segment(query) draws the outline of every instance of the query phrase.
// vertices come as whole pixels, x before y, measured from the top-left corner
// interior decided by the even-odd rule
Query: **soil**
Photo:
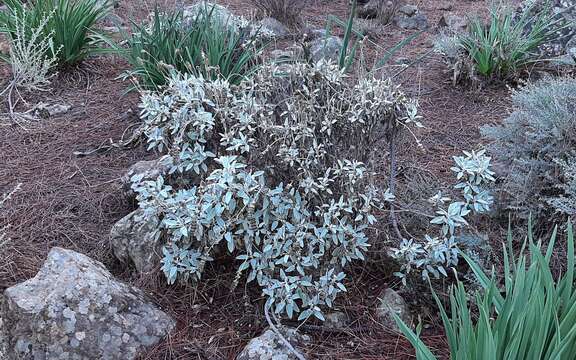
[[[138,93],[125,93],[129,83],[118,78],[128,65],[113,55],[87,59],[78,69],[62,71],[53,82],[53,90],[43,93],[23,94],[29,108],[40,101],[52,104],[67,104],[73,106],[67,113],[20,126],[4,123],[0,128],[0,192],[7,192],[20,182],[22,187],[5,205],[0,216],[0,227],[8,224],[9,243],[0,251],[0,291],[34,276],[53,246],[60,246],[78,251],[101,261],[121,279],[144,289],[156,303],[178,320],[178,329],[171,337],[143,356],[144,359],[233,359],[250,339],[260,333],[266,324],[260,309],[263,302],[258,289],[231,288],[236,269],[230,264],[216,261],[199,287],[167,286],[160,275],[154,278],[136,278],[130,269],[113,259],[108,237],[111,226],[136,207],[122,193],[119,179],[130,165],[138,161],[156,157],[141,146],[129,149],[114,148],[86,156],[75,156],[76,151],[88,151],[128,136],[131,128],[138,124]],[[428,53],[425,58],[401,74],[396,80],[409,95],[418,99],[425,128],[415,134],[422,144],[421,148],[408,138],[404,141],[400,157],[400,177],[404,176],[402,169],[416,168],[446,188],[453,182],[450,170],[453,156],[465,149],[479,149],[483,143],[478,130],[481,125],[499,123],[509,111],[509,89],[502,85],[494,85],[479,91],[453,86],[441,58],[431,51],[431,41],[437,32],[436,25],[448,6],[458,16],[486,12],[489,1],[441,0],[412,1],[427,16],[431,27],[396,56],[414,60]],[[353,321],[349,328],[338,332],[303,328],[313,339],[303,350],[310,358],[329,359],[414,359],[414,351],[406,340],[380,325],[372,315],[381,289],[398,284],[390,269],[376,264],[355,269],[348,293],[337,302],[337,309],[348,314]],[[311,0],[303,14],[307,24],[322,28],[328,13],[345,19],[349,8],[348,0]],[[373,59],[412,32],[388,25],[373,29],[364,50],[367,60]],[[447,344],[436,315],[427,315],[426,309],[418,309],[428,327],[423,332],[423,338],[441,358],[447,357]],[[124,20],[145,18],[153,6],[137,0],[122,0],[115,13]],[[237,14],[250,15],[255,9],[249,0],[227,0],[219,2]],[[7,82],[10,76],[9,68],[3,65],[0,69],[0,81]],[[500,234],[500,224],[495,224],[482,231],[491,234]],[[161,6],[172,6],[167,1]]]

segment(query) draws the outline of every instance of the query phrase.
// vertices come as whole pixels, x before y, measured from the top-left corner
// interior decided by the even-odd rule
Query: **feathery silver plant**
[[[13,86],[30,90],[45,91],[50,83],[50,79],[56,74],[52,71],[57,62],[57,57],[58,49],[54,49],[52,37],[53,33],[45,34],[45,28],[47,24],[54,12],[47,14],[36,28],[29,29],[26,19],[27,13],[22,11],[22,17],[15,16],[15,24],[16,34],[10,39],[10,61],[13,74]]]

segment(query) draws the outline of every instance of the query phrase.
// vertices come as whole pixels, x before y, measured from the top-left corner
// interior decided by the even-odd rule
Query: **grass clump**
[[[185,19],[181,11],[163,13],[156,9],[151,24],[137,25],[128,41],[128,49],[123,52],[132,68],[127,75],[134,77],[141,89],[156,89],[166,84],[171,72],[175,70],[181,73],[191,74],[208,79],[224,78],[235,85],[257,69],[257,57],[262,48],[257,39],[257,32],[245,27],[237,26],[230,18],[226,20],[216,16],[215,9],[203,8],[191,19]]]
[[[557,38],[559,30],[565,25],[556,18],[548,2],[543,11],[532,11],[534,5],[525,7],[519,14],[507,4],[500,3],[492,6],[487,23],[478,16],[471,18],[467,31],[450,35],[444,33],[436,43],[436,50],[445,56],[455,75],[455,82],[468,79],[477,80],[490,80],[497,79],[504,80],[517,77],[519,71],[540,60],[539,47]]]
[[[552,359],[566,360],[573,359],[576,349],[576,292],[574,286],[574,241],[572,227],[569,223],[567,233],[567,252],[568,266],[566,271],[557,281],[553,277],[550,264],[556,237],[556,229],[553,233],[545,253],[543,255],[540,243],[534,244],[531,231],[528,236],[529,257],[525,254],[524,248],[516,261],[512,255],[510,231],[508,238],[508,250],[504,247],[504,282],[502,290],[495,278],[484,273],[479,266],[466,256],[466,260],[474,272],[484,291],[476,294],[474,298],[478,309],[478,317],[475,322],[468,301],[468,296],[461,281],[452,291],[450,297],[450,317],[436,296],[441,313],[450,349],[451,359],[456,360],[492,359],[496,360],[539,359],[543,360]],[[436,359],[428,347],[401,320],[397,319],[401,329],[416,349],[418,360]]]

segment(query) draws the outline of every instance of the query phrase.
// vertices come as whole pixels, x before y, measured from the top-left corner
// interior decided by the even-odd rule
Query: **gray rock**
[[[565,47],[567,53],[569,54],[570,52],[570,50],[576,49],[576,36],[566,42]]]
[[[395,64],[400,65],[409,65],[412,61],[408,58],[404,57],[400,57],[394,60],[394,62]]]
[[[53,117],[67,113],[71,108],[71,106],[66,104],[51,104],[40,102],[35,107],[35,114],[43,118],[48,118]]]
[[[454,237],[454,241],[458,244],[459,248],[463,251],[479,265],[483,268],[489,267],[489,265],[492,255],[492,248],[489,242],[489,239],[487,235],[481,235],[466,233],[459,235]]]
[[[166,175],[173,166],[173,158],[169,155],[165,155],[155,160],[146,160],[140,161],[132,165],[128,170],[121,178],[122,186],[128,197],[132,197],[136,195],[131,188],[132,183],[131,178],[136,177],[142,181],[155,180],[161,175]]]
[[[409,5],[404,5],[399,8],[398,11],[399,13],[404,15],[408,17],[411,17],[417,14],[418,12],[418,10],[417,6],[407,4]]]
[[[162,243],[156,233],[158,226],[158,221],[151,219],[144,219],[142,210],[138,209],[118,221],[112,228],[110,232],[110,240],[115,255],[120,261],[133,263],[138,273],[147,273],[151,272],[157,267],[160,262],[161,255],[161,245]]]
[[[283,344],[278,336],[272,329],[268,329],[261,335],[251,340],[236,358],[236,360],[297,360],[296,356]],[[297,345],[307,341],[307,338],[297,333],[295,329],[283,327],[280,330],[286,339],[296,348]]]
[[[576,65],[576,49],[572,49],[569,54],[562,55],[558,57],[551,59],[552,64],[561,66],[564,65],[572,66]],[[570,54],[574,52],[574,55]]]
[[[533,15],[538,15],[547,12],[553,17],[553,21],[556,21],[557,30],[554,38],[544,44],[539,48],[539,52],[543,57],[547,58],[559,56],[567,54],[567,50],[571,49],[570,42],[576,38],[576,0],[533,0],[529,1],[525,1],[517,8],[517,16],[518,18],[525,9],[529,10],[529,16],[530,20],[525,29],[526,32],[530,31],[534,21],[538,18]]]
[[[273,50],[269,53],[270,58],[278,62],[285,62],[300,61],[304,59],[304,53],[302,47],[290,47],[286,49],[277,49]]]
[[[175,321],[148,301],[140,290],[117,281],[113,277],[102,264],[76,252],[55,247],[50,252],[46,261],[35,277],[22,283],[9,288],[4,293],[5,300],[1,312],[8,336],[8,357],[33,360],[64,359],[84,360],[95,359],[109,360],[116,359],[133,359],[146,348],[155,345],[175,327]]]
[[[567,50],[567,55],[571,57],[574,62],[576,62],[576,47],[572,47],[568,49]]]
[[[113,26],[105,26],[101,28],[102,31],[106,33],[113,34],[124,33],[128,33],[129,29],[130,28],[125,27]]]
[[[279,21],[275,19],[270,17],[266,17],[260,21],[260,25],[262,30],[273,35],[273,37],[278,38],[283,38],[289,35],[289,31],[287,27]]]
[[[346,328],[349,324],[350,320],[347,314],[343,312],[339,311],[335,311],[337,312],[332,312],[325,315],[325,320],[323,324],[326,327],[334,329],[342,329]]]
[[[444,11],[451,11],[453,9],[453,5],[449,3],[444,3],[446,4],[441,4],[438,8],[439,10]]]
[[[338,37],[334,36],[325,37],[316,39],[311,42],[310,49],[311,56],[313,61],[316,62],[320,61],[321,59],[330,60],[336,62],[338,60],[343,44],[342,40]]]
[[[305,34],[308,39],[311,40],[327,37],[329,36],[329,33],[323,28],[309,28],[305,30]]]
[[[231,26],[237,26],[237,20],[235,16],[224,6],[206,1],[201,1],[192,5],[185,6],[182,10],[183,19],[185,23],[193,23],[197,19],[200,14],[204,14],[205,9],[207,13],[211,13],[212,19],[217,20],[224,24],[227,24]]]
[[[2,314],[0,311],[0,359],[7,359],[8,357],[7,353],[8,345],[8,340],[4,325],[4,322],[2,318]],[[0,309],[2,309],[3,303],[3,297],[4,296],[0,295]]]
[[[292,59],[294,54],[293,53],[292,51],[288,51],[280,49],[275,49],[270,52],[270,56],[272,59],[279,60],[288,59]]]
[[[370,0],[358,8],[357,13],[359,17],[369,19],[377,18],[385,5],[389,3],[392,4],[391,1],[379,0]]]
[[[119,7],[120,3],[120,1],[118,0],[100,0],[96,1],[96,6],[103,6],[107,4],[111,4],[113,8],[115,8]]]
[[[412,30],[422,30],[420,31],[426,30],[429,26],[427,18],[424,14],[420,13],[416,13],[416,14],[412,16],[408,16],[400,12],[394,19],[397,26],[403,29]]]
[[[392,330],[399,332],[400,330],[393,317],[392,314],[395,314],[409,326],[413,326],[410,312],[406,303],[402,297],[392,289],[388,288],[382,292],[378,298],[379,302],[376,313],[381,324]]]
[[[438,28],[443,28],[453,33],[461,32],[465,31],[469,24],[469,22],[467,18],[456,15],[452,13],[448,13],[443,15],[440,19],[438,24]]]

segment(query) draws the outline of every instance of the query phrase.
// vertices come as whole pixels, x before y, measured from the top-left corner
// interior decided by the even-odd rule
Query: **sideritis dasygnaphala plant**
[[[451,169],[456,175],[457,182],[454,187],[461,192],[461,198],[454,200],[439,192],[428,200],[435,209],[436,216],[429,222],[439,226],[439,235],[433,235],[425,234],[423,243],[410,239],[404,239],[398,248],[393,248],[391,255],[401,263],[401,270],[395,273],[406,286],[407,276],[414,272],[418,272],[424,280],[428,280],[431,276],[435,278],[446,277],[448,268],[454,267],[458,264],[460,249],[456,238],[464,227],[468,226],[467,218],[472,214],[481,214],[489,211],[494,201],[489,189],[490,185],[495,181],[494,174],[491,168],[491,158],[485,154],[485,150],[468,152],[464,151],[464,156],[453,156],[455,164]]]
[[[235,87],[224,80],[211,81],[189,75],[173,74],[168,85],[160,92],[142,93],[142,128],[150,148],[169,153],[173,159],[172,175],[151,181],[132,178],[143,215],[140,221],[157,221],[156,235],[164,241],[162,268],[170,284],[179,279],[198,281],[207,262],[211,261],[216,251],[226,250],[238,260],[237,282],[245,273],[247,282],[256,281],[267,298],[266,306],[277,313],[304,319],[313,316],[323,320],[322,307],[331,307],[337,295],[346,289],[343,283],[349,262],[363,259],[369,245],[366,232],[375,221],[374,211],[382,201],[392,201],[390,192],[380,192],[372,184],[372,149],[386,134],[418,123],[416,104],[389,81],[369,78],[350,84],[335,64],[320,62],[316,64],[264,65],[253,78]]]

